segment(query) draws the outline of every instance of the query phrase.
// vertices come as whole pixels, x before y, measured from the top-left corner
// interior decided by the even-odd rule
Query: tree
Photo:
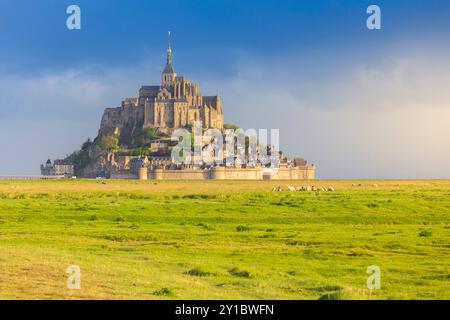
[[[97,145],[100,149],[100,150],[110,152],[114,152],[119,150],[118,139],[118,137],[114,134],[105,134],[107,135],[103,135]]]
[[[149,128],[144,128],[143,131],[144,140],[147,142],[148,141],[155,140],[157,138],[156,129],[151,127],[147,127]]]
[[[233,124],[224,124],[224,129],[228,129],[237,130],[241,128],[237,125]]]
[[[82,151],[88,151],[91,146],[92,148],[93,143],[89,137],[82,145],[81,148]]]
[[[88,166],[91,160],[89,154],[90,149],[91,149],[94,144],[89,138],[87,141],[82,144],[81,149],[81,150],[73,152],[73,153],[66,158],[66,160],[68,160],[72,162],[74,166],[75,171],[75,175],[81,175],[83,169],[87,166]]]

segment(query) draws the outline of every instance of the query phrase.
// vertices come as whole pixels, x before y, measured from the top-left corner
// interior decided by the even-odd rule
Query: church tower
[[[170,37],[171,35],[169,30],[168,35],[168,43],[167,56],[167,60],[166,65],[162,73],[162,84],[163,86],[167,86],[173,84],[174,81],[176,76],[176,73],[172,65],[172,56],[171,43],[171,39]]]

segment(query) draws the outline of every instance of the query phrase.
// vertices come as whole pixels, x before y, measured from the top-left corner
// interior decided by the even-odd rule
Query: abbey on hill
[[[212,164],[206,161],[193,163],[174,161],[173,152],[180,140],[172,135],[176,129],[185,128],[192,139],[195,129],[200,125],[199,131],[210,129],[224,133],[225,129],[237,129],[237,126],[224,124],[224,116],[221,97],[217,96],[202,96],[196,83],[176,74],[172,61],[172,51],[169,32],[169,41],[166,64],[162,72],[160,85],[144,86],[140,88],[138,97],[124,99],[119,107],[105,109],[97,137],[92,141],[88,139],[82,146],[81,150],[75,152],[63,160],[56,160],[53,167],[50,161],[40,167],[42,175],[65,170],[80,177],[101,177],[121,179],[291,179],[314,179],[315,167],[302,158],[288,158],[268,145],[264,145],[258,141],[254,149],[249,145],[256,143],[247,136],[240,149],[235,146],[229,149],[223,146],[223,159],[220,151],[212,148],[213,142],[208,136],[200,142],[202,152],[220,158]],[[274,157],[279,165],[276,170],[262,161],[260,155]],[[247,160],[242,160],[243,155],[247,156]],[[249,156],[251,148],[253,156]],[[226,159],[233,159],[229,163]],[[59,166],[64,162],[64,167]]]
[[[203,96],[199,90],[197,84],[182,76],[178,76],[173,66],[172,59],[172,52],[169,33],[169,45],[167,51],[167,61],[161,76],[162,80],[161,85],[142,86],[139,91],[139,97],[131,98],[127,98],[122,101],[121,107],[113,108],[107,108],[104,112],[101,123],[101,134],[113,132],[120,136],[123,131],[132,128],[141,127],[146,128],[151,127],[156,128],[161,133],[170,133],[173,129],[190,126],[193,126],[194,121],[201,121],[203,128],[212,128],[223,129],[223,119],[222,102],[220,96]]]

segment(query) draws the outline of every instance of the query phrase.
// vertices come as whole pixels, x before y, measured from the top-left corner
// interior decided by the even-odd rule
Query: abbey
[[[316,167],[300,157],[288,158],[276,147],[277,143],[272,141],[270,145],[263,141],[251,139],[245,131],[234,124],[225,124],[221,98],[217,95],[213,96],[203,96],[199,90],[197,84],[176,73],[172,59],[172,51],[169,33],[166,64],[161,73],[161,85],[141,86],[138,97],[125,98],[119,107],[106,108],[103,114],[98,135],[92,142],[89,138],[82,146],[81,150],[75,151],[64,159],[64,164],[70,165],[73,173],[77,176],[90,178],[101,177],[120,179],[162,180],[233,179],[248,179],[252,180],[273,179],[287,180],[302,179],[314,179]],[[41,167],[43,175],[53,175],[52,165],[47,163]],[[193,139],[178,136],[182,132]],[[179,143],[183,148],[181,153]]]
[[[118,134],[127,127],[135,127],[139,126],[145,128],[152,127],[157,129],[160,134],[167,134],[178,128],[192,126],[195,121],[201,121],[203,128],[212,128],[223,129],[223,114],[221,98],[217,95],[213,96],[203,96],[199,90],[198,85],[182,76],[178,76],[173,66],[172,59],[172,52],[169,32],[169,43],[167,51],[167,61],[162,73],[161,85],[142,86],[139,91],[139,97],[131,98],[127,98],[122,101],[121,107],[113,108],[107,108],[103,115],[101,123],[101,133],[107,133],[111,132]]]

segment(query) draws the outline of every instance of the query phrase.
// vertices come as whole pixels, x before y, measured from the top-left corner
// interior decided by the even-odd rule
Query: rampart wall
[[[301,167],[297,167],[273,169],[257,168],[233,168],[217,167],[210,169],[204,169],[165,170],[161,169],[148,170],[147,177],[150,180],[203,180],[207,179],[226,180],[261,180],[265,179],[270,180],[311,180],[315,179],[315,166],[305,166]],[[145,177],[145,175],[141,175],[141,179]],[[134,179],[137,179],[136,174]]]

